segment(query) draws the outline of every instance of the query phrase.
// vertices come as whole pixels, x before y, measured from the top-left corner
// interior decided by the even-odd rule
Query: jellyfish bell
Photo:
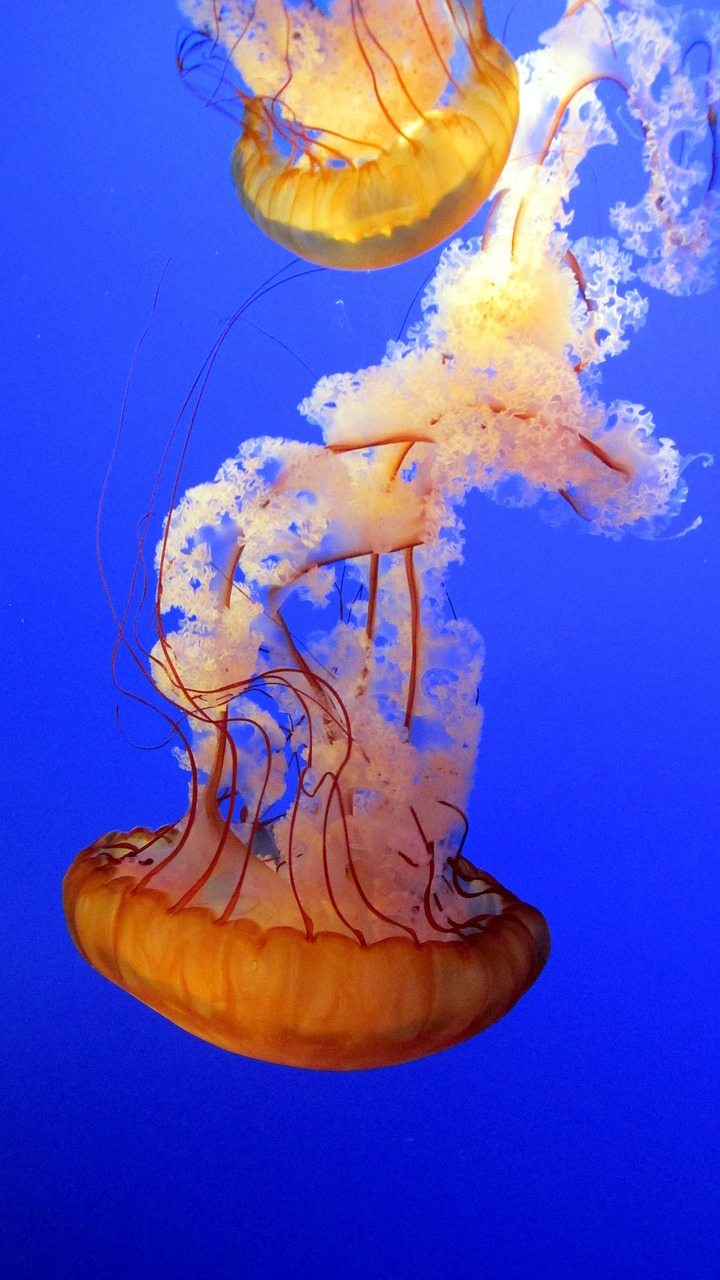
[[[481,0],[334,0],[327,8],[284,0],[233,0],[220,6],[210,0],[183,0],[182,9],[195,25],[224,47],[247,89],[243,91],[242,132],[232,155],[231,173],[242,205],[264,233],[300,257],[329,267],[358,270],[394,265],[433,248],[466,223],[489,196],[507,158],[519,115],[517,77],[512,59],[488,31]]]
[[[490,905],[485,928],[462,939],[417,942],[395,935],[364,945],[329,926],[310,936],[292,911],[287,924],[256,922],[251,912],[224,921],[221,909],[203,905],[176,910],[168,893],[139,885],[134,869],[149,847],[156,847],[157,834],[136,831],[92,847],[79,856],[66,875],[63,898],[70,932],[79,951],[100,973],[185,1030],[228,1051],[280,1064],[327,1070],[353,1070],[400,1064],[439,1051],[477,1034],[502,1018],[539,975],[549,950],[548,928],[538,912],[521,902],[490,877],[461,858],[456,869],[460,890]],[[261,864],[250,864],[248,877],[267,909],[280,882],[273,872],[263,878]],[[238,864],[242,865],[247,851],[237,849]],[[211,859],[212,844],[203,852]]]

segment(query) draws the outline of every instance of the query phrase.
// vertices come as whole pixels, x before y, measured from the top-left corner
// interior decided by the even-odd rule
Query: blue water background
[[[221,325],[247,295],[287,260],[243,218],[227,175],[234,128],[184,90],[174,67],[174,3],[95,4],[24,7],[3,25],[4,170],[2,351],[2,635],[3,733],[0,970],[2,1140],[0,1216],[4,1276],[154,1280],[282,1277],[581,1280],[720,1276],[718,1186],[720,1045],[720,889],[718,800],[720,471],[691,465],[689,502],[670,533],[703,516],[701,528],[682,539],[608,541],[478,497],[467,506],[467,560],[452,582],[453,604],[482,630],[488,652],[481,696],[487,716],[471,815],[470,856],[546,913],[554,954],[537,985],[499,1026],[461,1048],[403,1068],[353,1075],[316,1074],[245,1061],[190,1037],[96,975],[73,950],[60,910],[60,878],[75,852],[104,831],[176,818],[185,790],[169,751],[135,750],[163,736],[153,719],[124,706],[120,732],[109,662],[114,633],[95,562],[95,517],[134,348],[144,328],[164,264],[169,261],[156,318],[132,379],[126,438],[114,473],[102,541],[112,589],[122,598],[155,469],[182,397]],[[294,407],[320,374],[377,361],[437,255],[391,272],[351,278],[327,272],[304,277],[258,302],[223,353],[191,448],[185,482],[206,479],[249,433],[308,434]],[[645,403],[686,455],[720,448],[718,294],[678,300],[652,293],[648,324],[606,372],[606,394]],[[602,230],[607,193],[639,192],[638,145],[624,129],[622,148],[585,167],[578,228]],[[560,4],[525,2],[511,13],[507,40],[518,54],[559,14]],[[510,0],[487,5],[493,28],[501,31]]]

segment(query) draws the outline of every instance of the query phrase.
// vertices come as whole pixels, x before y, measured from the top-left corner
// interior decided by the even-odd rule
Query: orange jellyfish
[[[718,235],[714,124],[707,69],[683,57],[685,14],[654,2],[573,4],[539,51],[521,60],[521,124],[481,241],[449,246],[425,295],[422,320],[373,367],[321,379],[300,409],[322,431],[322,445],[263,437],[247,440],[214,478],[172,501],[157,554],[156,640],[146,658],[189,779],[189,811],[179,824],[107,835],[79,854],[65,877],[64,906],[75,945],[95,968],[174,1022],[211,1042],[252,1057],[315,1068],[352,1069],[404,1062],[457,1043],[500,1019],[539,975],[550,948],[545,919],[474,864],[479,843],[466,818],[480,732],[481,640],[472,623],[455,615],[444,584],[463,547],[460,507],[473,488],[520,505],[540,502],[596,534],[650,533],[682,509],[686,461],[639,404],[599,396],[601,364],[624,350],[648,310],[638,279],[678,294],[710,287]],[[567,205],[579,166],[593,146],[614,141],[610,118],[596,90],[600,78],[617,81],[644,138],[649,187],[637,206],[613,209],[617,237],[570,239]],[[705,22],[705,44],[716,66],[720,23]]]
[[[481,0],[334,0],[325,13],[317,4],[282,0],[183,0],[182,9],[215,49],[222,44],[227,52],[221,82],[231,61],[242,78],[242,132],[232,155],[232,176],[242,205],[264,233],[299,256],[330,267],[360,270],[396,264],[434,247],[468,221],[488,197],[505,163],[517,123],[518,93],[514,64],[502,46],[489,34]],[[189,78],[208,57],[193,35],[181,45],[178,62]]]
[[[157,688],[193,726],[193,745],[182,735],[191,782],[189,814],[177,827],[107,836],[80,855],[65,878],[65,909],[77,948],[98,970],[186,1029],[236,1052],[292,1065],[338,1069],[386,1066],[436,1051],[478,1032],[500,1018],[536,978],[549,950],[545,920],[467,860],[465,805],[481,715],[476,696],[482,646],[470,625],[453,620],[439,592],[423,488],[402,468],[411,440],[375,451],[331,449],[267,439],[248,441],[213,482],[188,492],[169,516],[159,554],[158,617],[180,611],[180,630],[160,633],[150,659]],[[297,614],[310,610],[318,619],[303,627]]]

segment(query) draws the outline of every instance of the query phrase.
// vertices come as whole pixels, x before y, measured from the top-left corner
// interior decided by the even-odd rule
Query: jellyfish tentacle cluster
[[[474,865],[477,843],[466,816],[480,733],[481,639],[471,622],[457,617],[446,590],[448,572],[463,556],[461,505],[473,488],[518,505],[540,503],[597,534],[618,538],[627,529],[648,537],[682,509],[684,462],[672,441],[656,438],[650,412],[628,401],[602,402],[599,376],[605,360],[622,352],[648,311],[640,281],[681,294],[712,284],[718,227],[714,129],[720,21],[702,16],[704,60],[686,56],[694,18],[650,1],[573,3],[538,51],[519,59],[520,121],[481,239],[451,243],[426,291],[420,321],[376,366],[322,378],[299,408],[322,432],[322,444],[265,437],[248,439],[211,482],[192,487],[170,510],[158,551],[157,639],[149,660],[156,688],[190,728],[177,752],[190,780],[188,814],[176,825],[103,837],[77,857],[65,880],[66,912],[77,946],[96,968],[180,1025],[228,1049],[289,1064],[345,1070],[408,1061],[464,1039],[500,1019],[536,979],[549,953],[549,933],[543,917]],[[572,240],[570,199],[583,160],[595,146],[615,142],[615,129],[599,85],[608,80],[641,135],[649,189],[637,205],[612,210],[616,237]]]

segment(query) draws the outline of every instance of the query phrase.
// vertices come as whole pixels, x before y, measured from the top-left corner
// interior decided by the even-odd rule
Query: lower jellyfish
[[[517,79],[512,59],[489,33],[481,0],[332,0],[326,10],[315,4],[276,0],[183,0],[181,7],[202,35],[190,34],[179,48],[178,63],[191,83],[220,49],[218,78],[208,100],[217,102],[232,66],[246,87],[233,87],[234,99],[242,104],[241,133],[231,160],[232,175],[242,206],[265,233],[297,255],[330,267],[362,270],[396,264],[437,245],[467,222],[486,200],[506,160],[517,121]]]
[[[78,949],[99,971],[196,1036],[252,1057],[316,1068],[349,1069],[401,1063],[457,1043],[499,1020],[539,975],[549,951],[549,933],[542,916],[473,864],[466,812],[482,719],[477,697],[483,646],[471,622],[456,617],[444,588],[449,568],[462,557],[461,505],[473,487],[523,505],[543,500],[593,532],[617,538],[627,528],[648,536],[682,508],[684,462],[671,441],[655,438],[652,416],[636,404],[599,398],[600,365],[623,350],[648,310],[637,279],[679,294],[710,286],[719,205],[712,189],[718,19],[703,14],[703,66],[684,55],[686,19],[647,0],[618,7],[602,2],[572,5],[539,51],[520,60],[521,123],[481,240],[447,248],[424,297],[422,321],[374,367],[321,379],[300,410],[323,431],[323,445],[268,438],[249,439],[215,476],[173,503],[158,550],[157,639],[149,659],[155,685],[172,710],[189,783],[189,812],[178,825],[106,835],[78,855],[64,879],[65,914]],[[596,82],[615,79],[644,135],[648,192],[634,209],[619,205],[611,214],[620,239],[570,241],[568,201],[578,166],[593,146],[616,140]]]

